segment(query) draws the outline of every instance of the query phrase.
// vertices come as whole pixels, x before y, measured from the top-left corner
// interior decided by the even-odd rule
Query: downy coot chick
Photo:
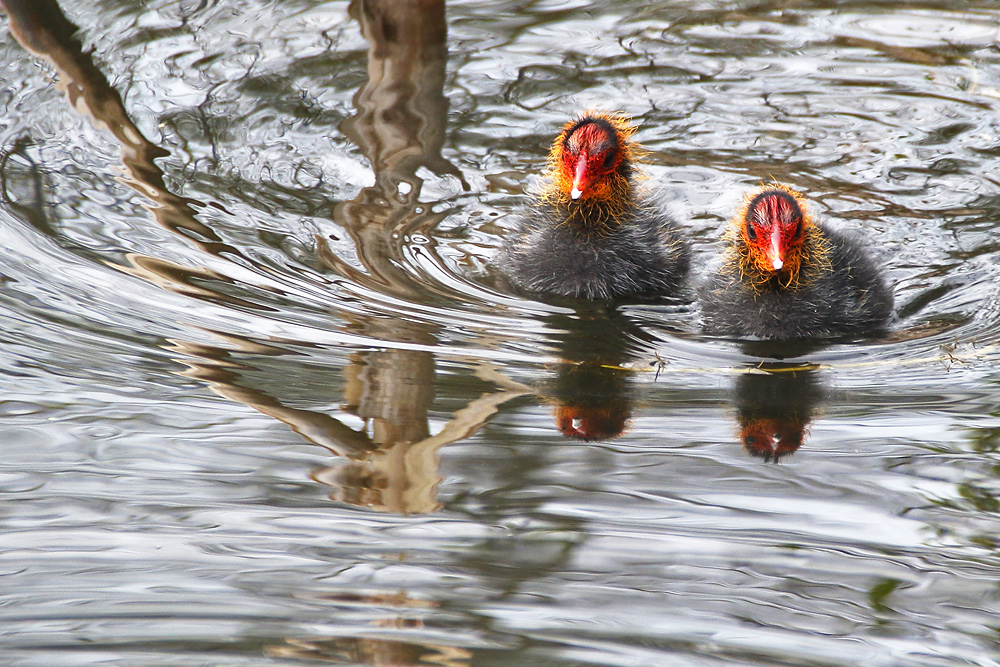
[[[689,251],[674,221],[652,201],[648,193],[637,193],[635,160],[641,149],[630,139],[636,129],[619,116],[589,111],[565,126],[553,143],[549,158],[548,183],[534,198],[515,236],[509,240],[498,265],[513,286],[526,293],[557,295],[591,299],[654,298],[673,294],[688,269]]]
[[[784,339],[845,336],[875,333],[885,328],[892,313],[893,297],[878,268],[855,237],[823,227],[810,218],[799,193],[781,185],[771,185],[748,197],[726,235],[729,244],[723,266],[702,291],[702,309],[705,333],[742,338]]]

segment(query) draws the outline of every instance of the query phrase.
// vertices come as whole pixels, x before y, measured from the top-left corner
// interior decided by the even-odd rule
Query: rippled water
[[[420,3],[232,0],[59,0],[3,0],[0,88],[0,384],[0,493],[0,651],[10,665],[289,665],[320,661],[354,665],[656,665],[1000,665],[1000,452],[1000,179],[1000,10],[993,1],[836,1],[486,2]],[[695,282],[709,273],[727,219],[747,189],[774,177],[805,192],[817,217],[864,234],[886,265],[899,311],[889,338],[778,350],[704,338],[692,300],[617,308],[531,301],[504,294],[489,266],[561,123],[588,106],[623,111],[640,123],[639,139],[650,151],[647,184],[666,192],[695,247]]]

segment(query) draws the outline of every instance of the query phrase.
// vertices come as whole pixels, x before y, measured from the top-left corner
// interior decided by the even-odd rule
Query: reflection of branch
[[[436,469],[439,460],[438,451],[445,445],[467,438],[484,425],[498,410],[501,405],[524,393],[504,392],[484,394],[457,412],[438,434],[413,444],[406,453],[405,459],[408,469]],[[418,499],[433,495],[433,488],[422,485],[414,485],[410,490],[409,496]]]
[[[78,28],[65,17],[55,0],[0,0],[9,15],[12,33],[25,48],[50,62],[59,73],[59,85],[65,92],[71,106],[86,113],[99,126],[105,127],[119,142],[122,152],[122,161],[128,172],[127,184],[152,203],[148,208],[157,222],[166,229],[181,236],[212,255],[236,257],[243,263],[265,273],[271,270],[246,257],[232,246],[223,242],[216,232],[196,218],[195,208],[201,203],[175,194],[166,187],[162,170],[154,163],[154,159],[169,156],[168,152],[147,139],[133,122],[125,109],[120,95],[94,63],[89,53],[85,53],[76,35]]]
[[[79,29],[66,18],[54,0],[0,0],[9,15],[11,31],[20,43],[28,50],[48,60],[59,71],[59,86],[65,93],[71,106],[86,113],[100,125],[106,127],[126,149],[133,151],[134,156],[151,165],[153,158],[167,156],[166,151],[146,140],[125,111],[119,93],[109,85],[104,75],[94,64],[91,56],[83,51],[81,42],[75,36]]]
[[[499,406],[514,398],[530,394],[530,391],[507,391],[484,394],[469,404],[464,408],[456,412],[454,417],[438,434],[418,444],[423,446],[436,448],[443,444],[456,441],[468,437],[486,423],[490,417],[498,411]]]
[[[527,385],[517,382],[498,371],[496,367],[490,364],[482,364],[476,367],[475,375],[479,378],[505,388],[510,392],[520,395],[529,395],[537,393],[537,390]]]
[[[437,434],[412,442],[389,435],[388,441],[368,435],[364,430],[356,431],[334,417],[320,412],[289,407],[263,390],[239,385],[240,371],[248,366],[232,358],[228,349],[183,341],[174,341],[174,349],[187,356],[178,359],[190,368],[183,375],[205,382],[218,394],[246,405],[287,425],[310,442],[352,460],[346,465],[330,466],[314,472],[313,479],[337,488],[342,488],[340,492],[376,509],[407,514],[424,513],[436,510],[435,489],[440,480],[437,470],[440,450],[443,446],[468,437],[480,428],[497,412],[500,405],[525,393],[521,391],[505,391],[484,394],[456,412]],[[258,356],[276,356],[287,354],[286,350],[218,332],[211,332],[227,342],[231,348],[242,349]],[[353,495],[343,486],[354,486],[359,493]],[[419,416],[426,430],[426,413]]]
[[[182,375],[204,382],[214,391],[225,398],[244,404],[268,416],[287,424],[296,432],[311,442],[342,456],[357,456],[376,448],[367,435],[355,431],[336,419],[323,413],[288,407],[264,391],[246,387],[236,384],[240,377],[238,370],[245,366],[231,359],[229,351],[213,346],[174,340],[174,349],[195,359],[181,357],[177,359],[189,367]],[[217,332],[212,333],[239,347],[251,348],[254,354],[278,355],[286,352],[275,348],[265,351],[266,346]]]
[[[208,302],[240,307],[247,310],[274,310],[269,307],[214,290],[200,284],[216,283],[230,286],[235,283],[233,279],[208,267],[193,267],[181,265],[170,261],[133,253],[126,255],[131,267],[115,266],[119,270],[147,281],[169,291]]]

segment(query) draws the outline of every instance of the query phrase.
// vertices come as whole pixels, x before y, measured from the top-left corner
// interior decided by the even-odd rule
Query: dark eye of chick
[[[748,237],[751,241],[755,241],[757,238],[757,233],[754,226],[751,222],[748,222],[746,226],[746,232]]]
[[[607,151],[602,167],[604,169],[609,169],[613,166],[615,158],[616,153],[614,149],[611,149]]]

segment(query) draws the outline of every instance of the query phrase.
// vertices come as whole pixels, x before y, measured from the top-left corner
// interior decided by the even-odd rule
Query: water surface
[[[8,14],[0,24],[0,281],[1,491],[0,645],[8,665],[239,665],[656,665],[998,665],[1000,454],[999,180],[1000,9],[985,0],[885,2],[538,2],[366,3],[242,0],[2,0]],[[641,126],[637,137],[650,151],[646,185],[662,190],[694,243],[695,283],[711,270],[727,220],[748,189],[775,178],[805,193],[817,218],[864,235],[885,265],[898,307],[889,337],[774,350],[703,337],[693,300],[616,307],[534,301],[504,293],[490,267],[561,123],[588,106],[625,112]]]

